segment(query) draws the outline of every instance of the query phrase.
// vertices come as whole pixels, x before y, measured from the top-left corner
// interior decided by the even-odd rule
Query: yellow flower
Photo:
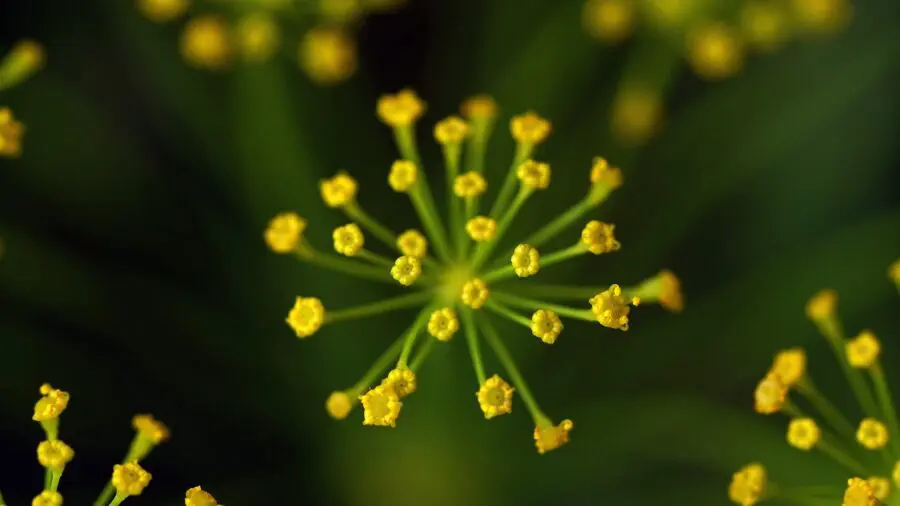
[[[481,309],[488,299],[490,295],[489,289],[486,283],[480,279],[475,278],[466,282],[462,288],[460,297],[464,304],[473,309]]]
[[[900,260],[896,260],[890,267],[888,272],[889,276],[895,283],[900,284]]]
[[[498,375],[495,374],[484,382],[476,393],[479,405],[486,419],[490,419],[496,416],[510,413],[512,409],[512,401],[514,390],[511,386]]]
[[[856,338],[849,340],[845,345],[847,359],[850,365],[855,368],[869,368],[877,362],[880,352],[880,342],[871,331],[865,330],[859,334]]]
[[[160,421],[156,420],[152,415],[146,414],[133,416],[132,427],[142,436],[148,439],[154,444],[159,444],[167,440],[170,436],[170,432],[167,426]]]
[[[425,103],[410,89],[405,89],[394,95],[384,95],[380,97],[377,103],[377,113],[382,122],[392,127],[397,128],[408,126],[415,122],[424,113],[425,107]]]
[[[268,14],[259,12],[244,16],[239,21],[236,29],[238,46],[245,59],[252,62],[260,62],[268,60],[278,48],[280,39],[280,33],[279,28],[272,16]]]
[[[307,32],[300,43],[298,51],[298,59],[301,69],[316,83],[322,85],[330,85],[346,80],[357,70],[357,56],[355,44],[351,36],[341,29],[333,27],[316,27]]]
[[[740,26],[743,37],[751,47],[759,51],[771,51],[783,45],[789,35],[787,12],[780,6],[768,0],[754,0],[743,5],[740,14]]]
[[[140,12],[149,19],[155,22],[165,22],[173,20],[184,14],[189,6],[189,0],[137,0],[137,6]]]
[[[416,166],[413,162],[406,160],[398,160],[393,163],[389,174],[388,181],[392,189],[398,192],[406,192],[413,188],[417,181],[418,177],[418,171]]]
[[[592,220],[582,229],[581,240],[582,244],[592,253],[596,255],[617,251],[621,248],[621,244],[615,239],[614,234],[615,225],[602,222],[596,220]]]
[[[493,98],[487,95],[479,95],[467,99],[462,103],[461,110],[462,115],[470,120],[481,119],[486,119],[493,118],[497,113],[497,105]]]
[[[358,187],[356,180],[345,172],[341,171],[330,179],[325,179],[320,182],[320,193],[326,205],[331,208],[340,208],[354,201],[357,193]]]
[[[406,286],[410,286],[421,276],[421,264],[418,258],[411,256],[400,256],[391,269],[391,276],[402,285]]]
[[[874,491],[868,481],[858,477],[855,477],[848,480],[848,485],[845,491],[843,498],[842,506],[878,506],[878,501],[875,496]]]
[[[324,322],[325,316],[325,309],[321,302],[318,298],[310,297],[311,298],[297,297],[293,306],[286,320],[288,324],[295,332],[298,338],[306,338],[316,333]]]
[[[365,243],[365,239],[361,229],[355,223],[351,223],[344,226],[338,227],[332,233],[335,252],[350,257],[355,257],[363,248]]]
[[[531,321],[531,329],[534,336],[537,337],[547,344],[553,344],[556,340],[563,329],[563,325],[559,317],[555,312],[547,310],[538,310],[533,313]]]
[[[33,420],[40,422],[52,420],[58,418],[65,410],[68,404],[70,397],[69,393],[61,390],[55,389],[50,384],[43,384],[40,388],[40,393],[42,396],[35,405],[34,409]]]
[[[12,112],[7,106],[0,109],[0,156],[13,158],[21,155],[21,141],[25,131],[23,124],[15,120]]]
[[[697,26],[688,35],[687,59],[696,73],[701,77],[712,80],[718,80],[733,76],[738,73],[743,65],[744,50],[741,42],[732,29],[723,24],[714,22]]]
[[[332,392],[329,396],[326,402],[326,410],[331,417],[337,420],[344,420],[349,414],[353,407],[353,401],[349,395],[345,392]]]
[[[776,374],[769,372],[757,386],[754,393],[754,408],[758,413],[765,414],[772,414],[781,410],[784,404],[787,393],[787,387]]]
[[[469,126],[463,119],[457,116],[451,116],[437,123],[434,129],[434,136],[438,143],[443,145],[458,144],[462,142],[468,134]]]
[[[733,476],[729,486],[729,497],[732,502],[745,506],[752,506],[759,502],[766,488],[767,482],[767,477],[765,468],[760,463],[751,463],[736,472]]]
[[[433,312],[430,317],[427,326],[428,333],[442,342],[448,342],[459,329],[459,322],[457,314],[452,308],[446,307]]]
[[[533,112],[527,112],[525,114],[513,117],[510,123],[510,128],[513,138],[519,143],[526,145],[531,145],[538,144],[544,141],[551,132],[551,126],[550,122]]]
[[[188,489],[185,495],[185,506],[219,506],[216,500],[212,495],[205,491],[199,486]]]
[[[197,67],[213,70],[218,70],[224,68],[230,64],[232,56],[232,36],[225,20],[217,16],[211,15],[192,18],[185,26],[181,39],[181,53],[187,62]]]
[[[472,240],[479,242],[489,241],[494,238],[496,231],[496,221],[490,218],[483,216],[476,216],[468,221],[466,225],[466,231]]]
[[[592,310],[598,322],[605,327],[627,331],[629,327],[629,320],[628,316],[630,312],[629,304],[636,307],[640,302],[639,298],[635,297],[629,299],[623,295],[620,285],[614,284],[607,290],[599,293],[589,300]]]
[[[852,14],[852,7],[847,0],[792,0],[794,15],[801,27],[811,32],[823,34],[830,34],[842,28],[849,20]]]
[[[834,314],[838,298],[836,290],[826,289],[819,292],[810,299],[806,306],[806,313],[809,318],[814,321],[830,319]]]
[[[525,187],[533,190],[538,189],[545,189],[549,187],[551,175],[551,170],[549,164],[537,162],[532,160],[528,160],[520,165],[517,171],[517,176],[521,184]]]
[[[875,498],[881,501],[886,500],[890,493],[890,482],[887,478],[878,476],[873,476],[868,478],[867,482],[872,489]]]
[[[404,255],[421,259],[427,255],[428,243],[424,235],[420,232],[414,229],[410,229],[401,234],[398,238],[397,243],[397,247]]]
[[[136,462],[130,462],[122,465],[115,465],[113,469],[112,479],[112,483],[118,495],[127,496],[136,496],[141,494],[144,489],[149,483],[152,477],[150,473],[145,470]]]
[[[582,12],[582,20],[589,34],[594,37],[608,43],[614,43],[624,40],[632,33],[635,19],[635,9],[634,0],[588,0],[584,5]]]
[[[796,384],[805,375],[806,367],[806,358],[805,351],[801,348],[792,348],[780,352],[776,355],[771,370],[771,372],[777,376],[782,384],[788,389]]]
[[[590,176],[590,180],[593,185],[602,185],[610,190],[619,188],[622,184],[623,180],[621,170],[610,166],[607,160],[601,157],[596,157],[593,161]]]
[[[383,381],[381,385],[384,389],[391,390],[400,400],[415,392],[417,387],[417,379],[415,374],[412,370],[405,368],[396,368],[390,371],[387,377]]]
[[[790,445],[801,450],[807,451],[815,447],[819,440],[821,435],[821,431],[815,421],[810,418],[795,418],[789,424],[787,434],[787,440]]]
[[[277,215],[270,221],[264,235],[265,240],[270,249],[275,252],[283,254],[288,253],[296,249],[300,243],[307,224],[306,220],[300,217],[296,213],[290,212],[285,212]]]
[[[535,445],[540,455],[553,450],[569,442],[569,432],[573,429],[574,425],[571,420],[563,420],[559,425],[555,426],[550,423],[543,425],[540,424],[535,427],[534,433]]]
[[[520,244],[515,249],[511,258],[511,263],[515,273],[518,277],[523,278],[537,274],[540,269],[540,255],[537,249],[527,244]]]
[[[59,470],[65,467],[74,457],[74,451],[66,444],[60,440],[54,440],[50,441],[42,441],[37,448],[37,457],[40,464],[45,468]]]
[[[402,407],[402,403],[392,389],[387,389],[382,386],[378,386],[370,390],[364,395],[359,398],[364,408],[364,418],[363,425],[382,426],[386,426],[395,427],[398,416]]]
[[[611,122],[611,130],[615,137],[621,142],[629,146],[638,146],[643,144],[658,131],[662,122],[662,101],[659,93],[642,85],[632,84],[622,89],[616,96],[612,105]]]
[[[63,498],[58,492],[50,491],[45,490],[35,497],[32,502],[32,506],[62,506],[63,502]]]
[[[881,422],[872,418],[866,418],[861,421],[856,434],[857,441],[865,448],[871,450],[875,450],[883,448],[887,443],[889,438],[888,431],[885,425]]]
[[[478,197],[484,194],[487,188],[487,183],[484,177],[481,173],[471,171],[457,176],[454,182],[454,192],[457,197],[468,199]]]
[[[658,298],[661,305],[668,310],[674,312],[681,312],[684,307],[684,300],[681,288],[681,284],[679,278],[672,272],[668,270],[662,270],[659,274],[661,282],[661,290]]]
[[[318,3],[321,15],[328,20],[336,24],[347,24],[356,20],[359,16],[363,8],[360,0],[321,0]]]

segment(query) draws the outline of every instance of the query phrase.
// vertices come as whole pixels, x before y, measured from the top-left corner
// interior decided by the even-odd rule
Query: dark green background
[[[580,30],[580,1],[415,0],[402,12],[370,18],[361,29],[362,69],[350,83],[329,89],[314,88],[288,58],[215,75],[188,69],[177,56],[177,27],[148,23],[124,0],[82,2],[31,0],[0,8],[3,50],[25,35],[47,44],[48,67],[35,78],[0,97],[28,126],[24,157],[0,162],[0,231],[7,248],[0,265],[0,487],[10,504],[26,504],[41,487],[34,449],[42,433],[29,416],[42,381],[72,392],[61,435],[78,453],[62,481],[67,504],[89,503],[127,447],[132,413],[150,411],[172,426],[173,438],[146,461],[155,481],[133,504],[179,504],[185,488],[201,483],[226,504],[404,505],[723,504],[729,473],[747,461],[762,458],[781,482],[842,484],[846,474],[823,459],[791,449],[782,441],[786,419],[753,415],[750,393],[779,347],[809,345],[812,374],[839,404],[853,407],[837,365],[802,314],[806,298],[824,285],[838,288],[850,331],[869,325],[883,338],[889,378],[899,391],[900,302],[884,271],[900,253],[900,42],[898,5],[891,0],[859,0],[851,26],[837,37],[790,46],[775,55],[752,59],[739,78],[710,86],[679,70],[670,91],[666,132],[638,152],[618,148],[607,133],[609,102],[635,44],[608,49],[592,41]],[[320,204],[316,181],[344,168],[361,180],[361,202],[397,230],[415,224],[411,207],[384,184],[394,152],[389,132],[373,115],[376,96],[412,84],[430,104],[419,137],[428,140],[432,123],[456,110],[460,100],[479,91],[493,94],[502,106],[503,122],[491,146],[489,173],[497,182],[513,151],[504,125],[509,115],[533,108],[553,121],[554,133],[539,154],[555,167],[552,188],[516,220],[517,236],[581,197],[592,156],[604,154],[623,167],[627,183],[597,215],[617,224],[623,251],[556,269],[557,281],[634,282],[667,266],[681,275],[689,303],[682,316],[642,307],[627,334],[575,322],[552,349],[512,327],[506,336],[546,412],[576,422],[570,445],[544,457],[533,451],[530,420],[519,403],[513,415],[486,424],[472,398],[476,383],[461,340],[439,349],[428,362],[395,430],[362,428],[358,413],[338,424],[322,410],[328,392],[351,384],[406,324],[405,316],[338,325],[300,343],[282,321],[295,295],[317,295],[331,308],[369,301],[398,291],[307,268],[266,251],[260,235],[270,215],[291,208],[309,218],[311,240],[324,246],[342,217]],[[424,141],[431,177],[440,182],[437,148]]]

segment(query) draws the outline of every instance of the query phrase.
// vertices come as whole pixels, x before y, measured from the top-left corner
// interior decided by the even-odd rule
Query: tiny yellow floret
[[[790,421],[787,432],[787,440],[790,445],[798,449],[806,451],[810,450],[815,447],[821,437],[821,433],[820,429],[814,420],[810,418],[797,418]]]
[[[497,105],[493,98],[487,95],[479,95],[469,98],[464,101],[461,106],[461,112],[463,116],[471,120],[481,120],[493,118],[497,113]]]
[[[410,89],[404,89],[394,95],[387,94],[379,98],[376,107],[378,116],[382,122],[394,128],[399,128],[409,126],[421,117],[425,110],[425,103]]]
[[[264,235],[265,240],[270,249],[274,252],[282,254],[288,253],[295,250],[299,245],[307,225],[307,221],[295,213],[291,212],[285,212],[277,215],[270,221]]]
[[[889,437],[887,427],[880,421],[873,418],[866,418],[861,421],[856,434],[857,441],[865,448],[871,450],[877,450],[882,448],[887,444]]]
[[[586,29],[591,36],[608,43],[615,43],[624,40],[632,33],[636,17],[635,0],[588,0],[584,5],[582,12],[582,20]]]
[[[358,189],[358,185],[355,179],[342,170],[330,179],[325,179],[320,182],[320,193],[326,205],[331,208],[339,208],[355,201],[356,196]]]
[[[758,503],[762,497],[765,491],[767,483],[767,474],[765,469],[762,464],[756,463],[751,463],[734,473],[729,486],[729,497],[731,501],[742,506],[752,506]]]
[[[599,157],[594,158],[590,174],[590,180],[593,185],[602,185],[610,190],[620,188],[623,182],[622,174],[620,169],[615,167],[611,167],[606,159]]]
[[[428,244],[427,240],[423,234],[417,230],[411,229],[404,232],[398,237],[397,244],[398,249],[402,252],[404,256],[408,256],[421,259],[427,256]]]
[[[855,477],[848,480],[848,485],[843,496],[842,506],[878,506],[878,502],[873,489],[867,480],[857,477]]]
[[[11,110],[7,106],[0,109],[0,156],[4,157],[13,158],[17,157],[21,155],[21,142],[25,131],[25,127],[15,119]]]
[[[535,428],[534,433],[535,445],[540,455],[558,448],[569,442],[569,433],[574,427],[573,421],[567,419],[562,421],[560,424],[555,426],[550,423],[544,425],[538,424]]]
[[[397,258],[391,269],[391,277],[404,286],[411,286],[420,276],[422,271],[420,259],[412,256],[402,256]]]
[[[598,322],[602,325],[609,328],[627,331],[629,327],[629,317],[630,309],[629,305],[636,306],[640,303],[640,299],[636,297],[629,298],[624,295],[620,286],[616,284],[612,284],[609,289],[599,293],[589,300],[592,310]]]
[[[769,372],[758,384],[754,392],[754,407],[755,411],[761,414],[772,414],[781,410],[784,404],[788,390],[786,386],[776,374]]]
[[[476,396],[480,407],[483,412],[486,419],[490,419],[497,416],[510,413],[512,409],[512,401],[514,389],[510,384],[503,380],[500,376],[495,374],[484,382],[476,393]]]
[[[212,70],[218,70],[226,67],[230,64],[233,51],[232,47],[233,43],[231,34],[227,23],[224,19],[214,15],[206,15],[191,19],[185,26],[181,39],[181,52],[183,57],[188,63],[200,68]]]
[[[394,191],[399,192],[406,192],[413,188],[417,182],[418,178],[418,171],[416,166],[413,162],[406,160],[397,160],[392,164],[388,178],[389,184]]]
[[[581,242],[587,250],[596,255],[617,251],[621,248],[621,244],[615,239],[614,234],[615,225],[602,222],[596,220],[592,220],[586,224],[581,233]]]
[[[466,282],[462,288],[460,297],[463,303],[473,309],[480,309],[486,302],[490,296],[490,292],[488,286],[482,279],[475,278]]]
[[[189,6],[189,0],[137,0],[137,8],[143,15],[152,21],[157,22],[165,22],[173,20],[184,14]]]
[[[332,232],[334,248],[336,252],[342,255],[350,257],[354,257],[363,249],[365,242],[365,238],[362,231],[356,223],[351,223],[346,225],[338,227]]]
[[[888,272],[889,278],[893,280],[895,283],[900,284],[900,259],[896,260],[889,268]]]
[[[392,391],[400,400],[415,392],[417,387],[417,377],[413,371],[406,367],[392,369],[386,378],[382,381],[381,386]]]
[[[363,425],[395,427],[402,407],[402,403],[392,389],[388,389],[381,386],[377,386],[359,398],[362,404],[364,411],[364,418]]]
[[[880,343],[876,336],[870,330],[864,330],[856,337],[846,342],[845,347],[848,363],[855,368],[868,368],[874,365],[877,361],[879,357],[881,348]]]
[[[517,176],[523,187],[533,190],[541,189],[542,190],[548,188],[551,180],[551,169],[549,164],[545,163],[537,162],[533,160],[527,160],[517,168]]]
[[[297,297],[294,305],[290,311],[286,321],[290,327],[294,330],[298,338],[306,338],[316,333],[324,322],[325,316],[325,308],[319,299],[313,297],[307,298],[301,297]]]
[[[515,249],[511,258],[511,264],[516,275],[521,278],[529,277],[538,273],[540,269],[540,255],[537,249],[527,244],[520,244]]]
[[[160,421],[155,419],[152,415],[146,414],[141,414],[133,417],[132,422],[132,427],[138,434],[147,439],[154,444],[157,445],[167,440],[170,436],[170,432],[167,426]]]
[[[152,476],[135,461],[120,465],[114,465],[111,483],[119,495],[126,496],[139,496],[151,480]]]
[[[259,12],[243,16],[238,22],[236,29],[238,47],[245,60],[252,62],[264,62],[271,58],[274,53],[278,48],[280,40],[280,33],[278,25],[270,14]]]
[[[55,389],[50,384],[43,384],[40,388],[40,393],[42,396],[35,405],[34,409],[33,420],[40,422],[52,420],[58,418],[65,410],[68,404],[70,397],[69,393],[61,390]]]
[[[40,442],[37,448],[37,458],[42,467],[49,469],[60,470],[74,458],[74,452],[72,448],[60,440],[49,440]]]
[[[789,389],[799,382],[805,374],[807,360],[805,352],[802,348],[793,348],[781,351],[775,356],[771,370],[772,373],[776,375],[784,386]]]
[[[680,313],[684,307],[684,298],[679,278],[670,270],[662,270],[658,275],[661,282],[661,288],[658,297],[659,303],[666,309],[675,313]]]
[[[203,490],[199,485],[186,491],[185,498],[185,506],[219,506],[215,498],[209,493]]]
[[[476,216],[468,221],[466,225],[466,231],[472,240],[479,242],[489,241],[493,239],[496,233],[496,221],[491,218],[483,216]]]
[[[454,184],[454,192],[457,197],[467,199],[475,198],[483,195],[487,188],[487,182],[483,175],[478,172],[470,171],[456,177]]]
[[[346,392],[340,391],[336,391],[331,393],[326,401],[326,411],[331,417],[337,420],[342,420],[346,418],[352,410],[354,402],[352,398]]]
[[[718,80],[733,76],[742,69],[744,57],[744,49],[741,41],[731,28],[724,24],[715,22],[697,26],[688,35],[687,59],[696,73],[701,77],[711,80]]]
[[[451,145],[460,143],[468,136],[469,127],[465,120],[457,116],[451,116],[435,124],[434,135],[437,142],[443,145]]]
[[[543,142],[549,135],[551,131],[551,123],[533,112],[528,112],[522,115],[515,116],[511,119],[510,126],[511,133],[514,139],[519,143],[525,145],[534,145]]]
[[[554,344],[563,329],[563,325],[558,315],[554,311],[546,310],[538,310],[533,313],[531,320],[531,329],[534,336],[537,337],[547,344]]]
[[[883,501],[887,499],[890,494],[891,485],[889,478],[878,476],[873,476],[866,479],[871,488],[876,499]]]
[[[337,27],[317,27],[308,31],[301,41],[298,50],[298,60],[300,67],[310,78],[314,82],[320,85],[332,85],[343,81],[350,77],[357,70],[357,53],[354,39],[344,30]]]
[[[831,289],[824,289],[812,297],[808,302],[806,306],[806,313],[809,318],[814,321],[831,319],[834,315],[838,299],[837,292]]]
[[[441,341],[446,342],[450,340],[459,329],[459,322],[457,314],[452,308],[446,307],[433,312],[430,317],[427,325],[427,329],[430,335]]]
[[[62,506],[63,502],[63,498],[58,492],[45,490],[33,499],[32,506]]]

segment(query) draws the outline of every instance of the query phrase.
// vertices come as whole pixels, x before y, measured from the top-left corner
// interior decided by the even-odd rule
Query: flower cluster
[[[376,112],[381,121],[391,127],[401,156],[385,173],[390,189],[407,196],[420,219],[424,230],[411,229],[398,234],[366,212],[358,200],[358,183],[345,171],[321,182],[321,194],[326,206],[340,210],[351,222],[333,231],[335,255],[316,248],[303,237],[308,222],[292,211],[276,215],[263,235],[270,249],[313,265],[380,282],[394,284],[408,293],[357,307],[328,311],[322,301],[312,296],[298,296],[286,320],[299,339],[314,335],[322,326],[414,307],[422,309],[411,325],[352,387],[332,393],[326,403],[327,412],[336,419],[346,418],[358,401],[363,407],[363,425],[395,426],[406,398],[417,390],[417,374],[435,343],[448,343],[461,331],[465,338],[477,380],[476,402],[487,420],[511,412],[514,393],[518,393],[535,424],[534,441],[541,454],[567,442],[573,425],[568,419],[556,425],[539,407],[488,314],[511,320],[548,345],[558,341],[563,330],[562,317],[596,322],[605,327],[622,331],[629,329],[632,308],[640,302],[656,302],[673,311],[680,311],[683,304],[678,278],[667,270],[629,289],[616,284],[599,287],[548,285],[521,280],[544,275],[552,266],[573,258],[611,253],[621,249],[612,224],[595,220],[581,221],[623,183],[621,171],[597,157],[587,176],[588,193],[571,207],[498,256],[493,253],[527,201],[549,189],[552,173],[550,164],[533,159],[535,150],[551,133],[551,122],[531,112],[513,117],[508,125],[517,145],[511,167],[491,206],[484,209],[482,201],[489,185],[483,173],[486,147],[496,121],[497,106],[489,96],[471,98],[462,105],[462,117],[452,116],[436,123],[433,133],[444,154],[447,184],[446,219],[442,219],[425,174],[413,130],[426,106],[411,89],[379,98]],[[580,221],[583,225],[580,235],[573,234],[571,245],[555,251],[542,251],[542,246]],[[505,369],[506,378],[487,373],[481,356],[485,342]],[[387,257],[371,250],[369,235],[393,253]],[[585,307],[573,307],[549,300],[581,300]]]
[[[891,489],[900,486],[900,428],[896,411],[880,359],[881,343],[871,330],[863,330],[854,337],[847,339],[836,312],[838,297],[834,290],[823,290],[810,299],[805,312],[832,348],[863,413],[858,423],[846,416],[823,395],[807,372],[807,359],[804,349],[794,348],[781,351],[775,357],[771,367],[757,386],[754,395],[754,409],[761,414],[783,413],[789,417],[786,433],[787,444],[801,451],[821,451],[852,474],[845,489],[823,486],[790,488],[776,485],[770,481],[762,464],[753,462],[735,473],[729,487],[729,496],[732,501],[743,506],[751,506],[769,499],[778,498],[788,499],[803,504],[836,503],[843,493],[843,506],[876,506],[893,494],[900,494]],[[900,289],[899,261],[889,269],[889,275]],[[872,459],[870,454],[880,454],[881,459]],[[817,411],[819,418],[812,416]]]
[[[282,32],[289,28],[302,35],[292,47],[300,68],[317,84],[326,85],[343,81],[355,72],[357,64],[356,48],[351,29],[368,13],[393,9],[406,0],[247,0],[240,2],[227,2],[219,0],[137,0],[138,9],[150,20],[161,23],[173,21],[192,11],[192,17],[185,23],[180,40],[180,50],[184,59],[193,66],[210,70],[227,69],[237,58],[249,62],[263,62],[273,57],[282,46]]]
[[[0,91],[13,87],[26,79],[43,65],[44,57],[43,48],[35,42],[28,40],[18,42],[7,55],[0,62]],[[25,132],[24,126],[16,120],[12,112],[8,107],[0,106],[0,157],[16,158],[20,156],[22,151],[22,138]]]
[[[59,490],[59,484],[66,466],[71,462],[75,455],[74,450],[59,438],[59,420],[69,405],[70,394],[44,383],[40,388],[41,396],[34,407],[33,420],[40,424],[45,434],[45,440],[39,443],[37,449],[37,461],[45,469],[44,490],[33,499],[32,506],[62,506],[63,498]],[[131,496],[141,495],[153,476],[142,467],[141,463],[153,449],[168,439],[170,434],[168,428],[150,415],[143,414],[134,416],[132,422],[135,434],[128,451],[121,464],[114,465],[110,481],[95,502],[93,506],[117,506]],[[185,506],[218,506],[217,500],[198,486],[187,490],[185,497]],[[0,506],[6,505],[0,494]]]

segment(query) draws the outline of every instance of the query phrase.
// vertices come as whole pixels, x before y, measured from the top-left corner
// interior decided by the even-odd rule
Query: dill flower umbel
[[[324,205],[341,211],[351,221],[334,232],[335,254],[314,246],[302,235],[307,222],[292,212],[279,213],[271,221],[263,237],[271,250],[329,270],[396,286],[401,295],[352,308],[330,309],[330,303],[305,294],[298,297],[286,320],[297,336],[304,339],[335,323],[418,307],[419,314],[355,385],[331,393],[324,405],[332,418],[345,419],[357,403],[362,405],[364,426],[395,427],[405,404],[416,401],[417,375],[434,346],[453,341],[457,334],[463,334],[475,371],[477,405],[487,419],[512,412],[514,392],[518,394],[535,425],[533,433],[536,448],[541,454],[565,444],[574,425],[569,419],[556,424],[541,409],[489,316],[507,319],[549,346],[562,337],[564,318],[593,322],[600,327],[623,331],[629,329],[632,308],[641,302],[658,303],[676,312],[684,305],[677,276],[666,270],[629,288],[617,284],[579,287],[529,282],[552,272],[555,265],[571,259],[611,254],[621,249],[612,224],[586,219],[622,182],[621,171],[597,157],[583,175],[588,188],[583,198],[520,241],[501,242],[526,202],[551,189],[553,176],[551,164],[534,159],[537,147],[551,134],[551,123],[533,111],[512,117],[508,128],[517,145],[511,165],[494,201],[488,205],[481,201],[490,183],[484,174],[485,150],[496,120],[497,105],[486,95],[467,100],[461,108],[462,116],[452,116],[437,123],[432,134],[444,153],[447,195],[442,214],[431,191],[414,134],[416,122],[425,114],[426,105],[411,89],[380,97],[375,108],[379,119],[392,129],[401,158],[384,166],[387,186],[409,200],[423,227],[398,234],[365,211],[360,201],[364,191],[349,172],[340,172],[319,184]],[[484,343],[495,353],[505,373],[488,375],[481,353]],[[569,235],[569,247],[544,249],[545,245],[561,234]],[[371,242],[382,243],[387,254],[369,250]],[[566,300],[580,301],[581,307],[565,305]]]
[[[357,65],[357,51],[353,31],[366,14],[394,9],[406,0],[322,0],[310,1],[278,0],[249,0],[238,2],[225,2],[213,0],[136,0],[136,8],[145,18],[158,23],[170,23],[187,16],[180,39],[180,52],[185,61],[193,67],[214,71],[230,68],[238,60],[251,64],[265,62],[282,53],[293,59],[312,81],[320,85],[331,85],[344,81],[355,72]]]
[[[69,405],[70,394],[44,383],[40,388],[41,396],[35,405],[33,419],[39,422],[44,430],[46,439],[37,445],[37,459],[40,465],[45,468],[44,489],[32,501],[32,506],[61,506],[64,499],[58,489],[65,469],[75,456],[74,450],[58,438],[59,419]],[[131,496],[140,495],[151,481],[151,475],[141,464],[153,448],[167,440],[170,434],[168,428],[150,415],[138,415],[131,421],[136,433],[129,450],[121,464],[114,465],[110,481],[93,504],[97,506],[117,506]],[[219,506],[214,497],[197,486],[186,491],[185,506]],[[5,504],[0,494],[0,506]]]
[[[781,412],[789,418],[786,429],[786,442],[800,451],[819,451],[844,468],[850,476],[845,487],[840,483],[798,487],[790,487],[769,481],[762,463],[753,463],[734,474],[728,491],[732,502],[745,506],[751,506],[769,499],[782,499],[799,504],[839,504],[842,497],[844,506],[877,506],[884,503],[893,504],[900,496],[894,488],[900,487],[900,427],[895,406],[880,359],[881,343],[873,331],[863,330],[853,337],[848,337],[837,314],[838,298],[836,291],[828,289],[815,294],[807,303],[806,315],[814,323],[833,351],[859,405],[862,416],[844,414],[819,390],[807,370],[807,358],[803,348],[791,348],[777,353],[770,369],[754,391],[754,409],[765,416]]]

